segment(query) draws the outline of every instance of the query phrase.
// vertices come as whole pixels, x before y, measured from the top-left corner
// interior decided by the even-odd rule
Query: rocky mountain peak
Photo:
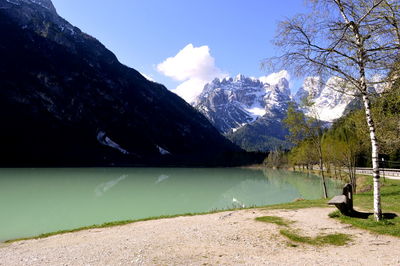
[[[51,11],[56,12],[56,10],[51,0],[28,0],[36,4],[41,5],[41,6],[46,8],[50,10]]]
[[[221,80],[216,79],[210,83],[205,85],[204,89],[196,101],[195,107],[209,119],[220,132],[228,132],[236,129],[244,125],[255,121],[266,114],[271,115],[275,115],[278,113],[285,113],[287,104],[290,100],[290,94],[289,83],[287,79],[283,77],[275,80],[277,84],[270,84],[259,79],[247,77],[241,74],[233,78],[228,77]]]
[[[288,80],[285,78],[280,78],[277,84],[270,85],[266,92],[267,92],[264,98],[266,114],[271,117],[283,117],[286,113],[288,107],[291,100],[291,93]]]
[[[19,4],[25,3],[38,5],[42,7],[47,9],[53,13],[56,14],[56,10],[51,0],[5,0],[8,2],[12,4],[21,5]]]
[[[246,77],[242,74],[238,74],[235,78],[234,80],[237,81],[242,81],[246,79]]]
[[[283,94],[289,96],[290,96],[291,92],[289,86],[289,81],[285,78],[280,78],[278,82],[279,83],[270,85],[273,91],[276,91],[276,93]]]

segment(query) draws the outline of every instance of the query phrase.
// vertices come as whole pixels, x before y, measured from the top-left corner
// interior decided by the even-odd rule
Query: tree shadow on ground
[[[347,215],[350,217],[364,219],[368,219],[369,215],[370,216],[374,214],[370,212],[361,212],[354,210],[353,210],[350,215]],[[399,216],[398,215],[394,213],[383,213],[382,216],[382,218],[386,220],[390,220],[395,218]]]
[[[387,219],[388,220],[393,219],[397,217],[398,217],[398,215],[394,213],[384,213],[382,214],[383,218],[383,219]]]

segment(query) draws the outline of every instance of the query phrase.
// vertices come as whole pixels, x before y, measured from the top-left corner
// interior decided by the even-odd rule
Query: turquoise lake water
[[[71,169],[0,169],[0,241],[38,235],[42,233],[74,228],[118,220],[137,219],[155,216],[179,214],[191,212],[203,212],[220,209],[267,205],[290,202],[298,198],[311,199],[323,198],[320,177],[284,171],[268,170],[255,170],[235,168],[202,169],[159,168],[73,168]],[[332,180],[328,180],[329,196],[340,193],[340,184]]]

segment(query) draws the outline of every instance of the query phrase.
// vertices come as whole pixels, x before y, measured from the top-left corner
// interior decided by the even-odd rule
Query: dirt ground
[[[22,241],[9,244],[0,244],[0,265],[136,265],[261,265],[400,265],[400,238],[372,234],[339,222],[327,216],[334,209],[328,208],[310,208],[297,210],[264,210],[260,209],[235,211],[189,217],[182,217],[142,222],[116,227],[90,230],[53,236],[45,239]],[[278,216],[294,221],[291,227],[301,230],[303,235],[314,236],[321,233],[331,233],[338,232],[352,235],[354,240],[344,246],[329,246],[317,247],[304,244],[294,247],[288,246],[288,240],[279,234],[279,225],[257,222],[254,218],[268,215]]]

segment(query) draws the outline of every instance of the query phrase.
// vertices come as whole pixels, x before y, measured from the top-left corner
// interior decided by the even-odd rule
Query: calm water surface
[[[219,169],[132,168],[90,168],[88,169],[0,169],[0,241],[23,237],[33,236],[43,233],[119,220],[136,219],[154,216],[178,214],[193,212],[202,212],[226,208],[267,205],[292,201],[297,198],[313,199],[322,198],[320,178],[291,172],[270,170],[266,171],[233,168]],[[340,184],[328,179],[328,190],[330,195],[339,193]]]

